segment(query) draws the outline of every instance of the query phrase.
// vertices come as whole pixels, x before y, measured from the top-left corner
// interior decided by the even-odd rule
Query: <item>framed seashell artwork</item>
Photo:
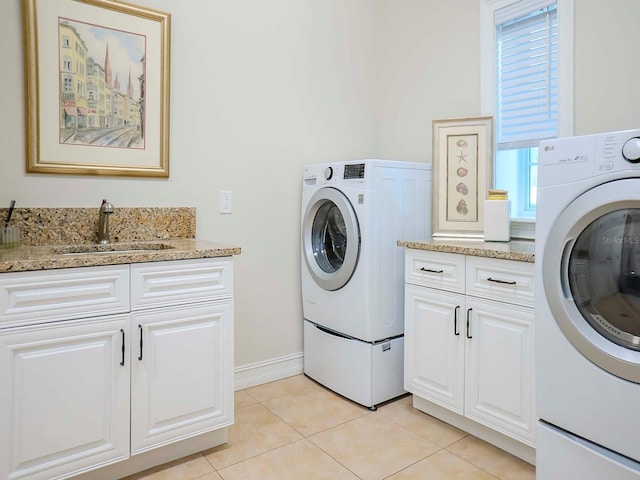
[[[433,181],[432,216],[434,237],[455,237],[482,238],[484,229],[484,200],[488,191],[492,187],[493,125],[493,117],[475,117],[471,118],[433,120],[433,154],[432,159]]]

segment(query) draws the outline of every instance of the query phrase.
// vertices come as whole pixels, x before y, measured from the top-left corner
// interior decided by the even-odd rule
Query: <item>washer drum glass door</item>
[[[327,187],[319,190],[313,195],[309,202],[303,217],[302,234],[302,247],[306,265],[310,274],[316,283],[324,289],[331,291],[340,289],[350,280],[357,266],[360,249],[360,232],[356,214],[348,198],[336,188]]]
[[[553,317],[566,337],[582,355],[599,367],[617,376],[640,384],[640,197],[640,179],[624,179],[600,185],[586,192],[573,201],[559,216],[550,232],[541,260],[544,288]]]

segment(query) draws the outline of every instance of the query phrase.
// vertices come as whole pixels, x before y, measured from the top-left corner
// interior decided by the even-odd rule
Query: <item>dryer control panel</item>
[[[539,166],[546,167],[539,170],[538,187],[556,185],[607,174],[625,171],[633,172],[633,176],[640,175],[640,130],[629,130],[625,131],[607,133],[563,138],[541,141],[539,145]]]
[[[632,163],[640,163],[640,137],[632,137],[631,139],[627,140],[623,146],[622,151],[623,157],[628,161]]]

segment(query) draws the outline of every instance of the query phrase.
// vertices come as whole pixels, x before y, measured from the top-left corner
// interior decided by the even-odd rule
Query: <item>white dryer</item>
[[[537,479],[578,478],[587,480],[640,478],[640,277],[640,129],[541,142],[539,152],[536,236],[536,335],[535,342],[537,409],[540,420],[537,435]]]
[[[301,270],[304,324],[304,368],[307,375],[347,398],[371,408],[380,403],[403,394],[403,339],[404,327],[403,304],[403,251],[396,243],[402,239],[422,239],[430,237],[431,166],[427,164],[382,160],[355,161],[314,165],[305,167],[302,194],[302,250]]]

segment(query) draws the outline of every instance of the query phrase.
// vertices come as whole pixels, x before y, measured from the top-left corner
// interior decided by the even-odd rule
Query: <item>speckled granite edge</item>
[[[530,241],[493,242],[475,241],[462,241],[455,239],[448,240],[442,239],[431,239],[422,241],[398,241],[397,246],[416,249],[468,255],[482,257],[495,258],[520,261],[534,263],[535,242]]]
[[[136,248],[144,248],[146,242],[137,242],[113,244],[115,250],[104,254],[110,247],[98,248],[104,253],[86,253],[87,244],[58,246],[22,246],[17,248],[5,249],[0,248],[0,273],[13,272],[24,272],[41,270],[136,263],[221,257],[237,255],[241,253],[240,247],[193,239],[162,240],[162,248],[158,248],[158,242],[152,242],[151,250],[130,250]],[[70,253],[77,250],[81,252],[77,254]]]
[[[220,244],[195,239],[196,229],[196,210],[192,207],[163,207],[117,208],[109,217],[110,245],[97,246],[98,208],[16,208],[10,224],[21,229],[21,246],[14,248],[0,248],[0,272],[19,272],[66,268],[219,257],[238,255],[242,252],[240,247]],[[6,208],[0,210],[0,219],[6,218],[7,212]]]
[[[20,228],[21,234],[21,244],[28,246],[97,243],[97,225],[99,208],[15,208],[10,225]],[[116,207],[115,212],[109,216],[109,228],[111,242],[124,242],[162,240],[186,238],[196,238],[196,211],[194,207],[158,207],[122,208]],[[0,219],[6,219],[8,209],[0,207]]]

